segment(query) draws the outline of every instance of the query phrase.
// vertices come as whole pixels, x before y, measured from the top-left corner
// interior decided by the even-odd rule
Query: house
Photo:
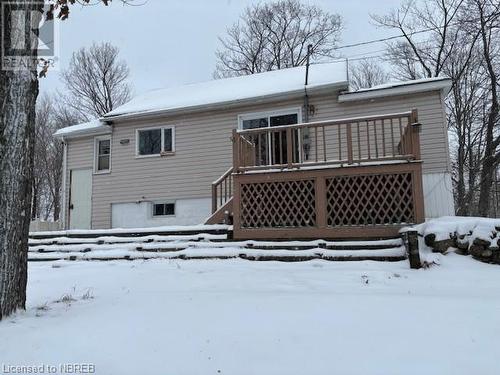
[[[349,237],[357,234],[379,236],[396,233],[401,225],[434,217],[454,214],[444,100],[451,84],[449,78],[435,78],[389,84],[354,92],[349,91],[346,61],[334,62],[294,68],[158,90],[139,96],[95,121],[61,129],[56,134],[64,143],[63,227],[96,229],[213,223],[228,220],[228,214],[234,214],[235,237],[247,237],[253,234],[265,238],[293,236],[293,230],[300,229],[300,237],[332,236]]]

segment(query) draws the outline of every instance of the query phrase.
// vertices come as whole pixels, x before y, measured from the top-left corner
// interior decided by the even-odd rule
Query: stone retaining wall
[[[453,248],[457,249],[459,254],[467,255],[469,254],[478,260],[490,263],[500,264],[500,227],[495,227],[495,231],[492,231],[490,239],[473,237],[471,232],[464,234],[450,233],[450,238],[448,239],[436,241],[436,234],[431,233],[424,236],[425,244],[431,248],[432,248],[433,252],[445,253],[448,249]]]

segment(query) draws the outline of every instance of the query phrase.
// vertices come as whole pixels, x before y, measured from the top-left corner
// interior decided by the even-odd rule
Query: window
[[[259,114],[252,114],[244,115],[240,116],[240,128],[244,130],[258,128],[279,126],[297,124],[300,116],[300,109],[286,111],[274,112]]]
[[[172,154],[175,150],[175,134],[174,127],[164,127],[160,128],[141,129],[137,130],[137,156],[156,156],[166,154]]]
[[[173,146],[173,140],[174,142],[173,135],[173,128],[164,128],[163,131],[163,151],[166,152],[172,152],[174,151]]]
[[[150,130],[141,130],[138,132],[139,138],[139,155],[149,155],[160,154],[161,150],[161,129],[152,129]]]
[[[94,155],[95,153],[94,170],[96,173],[100,173],[109,172],[111,168],[111,141],[110,137],[99,137],[95,139],[95,148]]]
[[[270,165],[287,164],[287,156],[286,131],[280,131],[278,132],[270,133],[266,136],[262,135],[253,136],[252,141],[255,145],[256,149],[256,165]],[[239,116],[239,126],[242,130],[290,125],[297,124],[301,115],[301,109],[292,109],[288,110],[278,111],[273,112],[252,114],[247,114]],[[294,131],[293,135],[295,144],[294,157],[294,161],[300,160],[300,147],[302,147],[302,139],[300,131]]]
[[[242,129],[252,129],[257,128],[268,127],[269,125],[269,121],[268,117],[263,117],[261,118],[247,119],[243,119],[242,122]]]
[[[154,203],[153,206],[153,217],[166,216],[174,216],[175,214],[175,203]]]

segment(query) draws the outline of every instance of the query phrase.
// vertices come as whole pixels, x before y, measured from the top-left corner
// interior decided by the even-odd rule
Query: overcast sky
[[[218,36],[224,34],[226,28],[237,20],[245,6],[254,1],[248,0],[150,0],[141,6],[126,6],[117,0],[113,0],[111,5],[106,7],[101,4],[90,6],[73,6],[69,20],[60,23],[60,67],[66,67],[73,52],[82,47],[91,45],[93,41],[108,41],[120,48],[120,55],[129,65],[134,94],[140,94],[152,89],[208,80],[212,78],[215,65],[215,51],[218,45]],[[384,37],[392,33],[377,28],[370,23],[370,14],[375,13],[382,14],[399,5],[401,0],[302,0],[308,3],[317,5],[328,11],[340,14],[344,19],[345,24],[341,44],[354,43]],[[62,88],[57,71],[50,71],[48,78],[41,80],[41,92],[50,92]],[[341,50],[344,55],[357,57],[361,54],[382,49],[384,44],[373,44],[358,48]]]

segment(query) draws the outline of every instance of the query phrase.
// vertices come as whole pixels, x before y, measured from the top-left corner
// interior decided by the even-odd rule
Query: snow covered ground
[[[253,262],[242,260],[169,260],[94,262],[53,262],[29,263],[28,310],[0,323],[0,365],[57,365],[63,363],[94,363],[97,374],[137,375],[174,374],[419,374],[499,374],[500,323],[500,268],[454,254],[439,257],[440,265],[428,269],[410,270],[407,261],[393,263],[373,262],[329,262],[319,260],[299,263]]]

